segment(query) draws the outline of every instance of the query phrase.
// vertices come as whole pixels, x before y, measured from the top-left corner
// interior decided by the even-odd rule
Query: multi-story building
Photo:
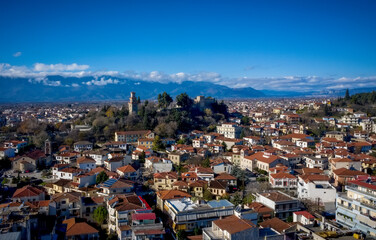
[[[75,143],[74,144],[74,151],[79,152],[87,150],[92,150],[93,148],[93,143],[86,141],[80,141]]]
[[[82,204],[81,193],[77,192],[65,192],[63,193],[59,193],[55,194],[51,197],[51,201],[56,204],[56,208],[55,210],[57,215],[60,216],[67,216],[65,217],[74,216],[81,216]]]
[[[242,219],[234,215],[213,221],[211,228],[203,228],[203,240],[211,240],[224,239],[228,240],[245,239],[259,239],[259,229],[251,221],[246,219]]]
[[[138,140],[141,139],[147,138],[150,139],[154,139],[154,133],[153,133],[149,130],[140,130],[138,131],[129,131],[115,132],[115,141],[118,142],[134,143],[138,143]]]
[[[108,158],[108,156],[109,152],[105,150],[89,150],[91,151],[86,151],[81,155],[90,157],[95,160],[97,166],[102,166],[104,163]]]
[[[319,155],[315,157],[305,157],[306,167],[311,168],[318,168],[324,170],[328,168],[328,158],[324,157],[323,157],[320,155]]]
[[[333,202],[335,198],[336,193],[336,189],[329,183],[329,177],[325,175],[308,174],[310,175],[302,175],[298,177],[298,186],[297,190],[299,199],[307,199],[318,203],[323,204],[327,202]]]
[[[156,205],[158,209],[163,210],[164,208],[165,203],[167,200],[178,199],[187,198],[191,198],[192,196],[186,192],[185,192],[178,190],[161,190],[156,193],[157,199],[157,205]]]
[[[77,159],[77,167],[84,170],[90,171],[95,168],[96,168],[96,162],[93,158],[84,156]]]
[[[330,132],[326,132],[325,137],[330,138],[335,138],[340,141],[343,141],[345,137],[345,133],[344,132],[336,131],[328,131]]]
[[[56,165],[52,167],[52,174],[54,179],[62,179],[73,180],[73,178],[83,172],[84,172],[84,170],[70,167],[64,166],[60,167]]]
[[[20,149],[21,149],[27,146],[29,144],[25,141],[20,141],[12,140],[14,141],[4,142],[4,147],[7,148],[13,148],[15,151],[15,153],[18,153]]]
[[[359,230],[366,234],[376,237],[376,182],[374,178],[370,179],[371,178],[362,180],[360,179],[348,182],[348,184],[345,188],[346,192],[344,193],[337,193],[336,202],[336,221],[341,224],[350,228]]]
[[[223,123],[221,126],[217,126],[217,132],[224,135],[224,137],[229,138],[239,138],[241,133],[242,128],[237,125],[238,124],[230,123]]]
[[[171,160],[173,164],[179,165],[183,162],[188,159],[189,155],[189,154],[184,152],[180,152],[174,151],[175,152],[170,152],[168,155],[169,160]]]
[[[139,138],[138,141],[138,146],[143,146],[150,149],[152,148],[154,139],[152,138]]]
[[[17,189],[13,195],[12,197],[12,201],[15,202],[33,202],[43,200],[45,200],[45,193],[42,189],[28,185],[21,188]]]
[[[276,192],[272,192],[258,193],[256,195],[256,202],[258,202],[274,210],[275,214],[275,217],[277,217],[283,220],[284,220],[293,215],[293,212],[299,211],[300,209],[300,203],[298,199],[293,198],[286,194],[279,191],[274,191]]]
[[[297,186],[297,178],[293,175],[289,173],[282,172],[278,172],[280,173],[270,174],[269,179],[269,181],[272,187],[275,188],[296,188]]]
[[[55,157],[58,162],[62,164],[70,164],[76,161],[79,156],[80,158],[80,153],[74,152],[64,152],[62,153],[56,154]]]
[[[103,183],[97,186],[99,188],[103,191],[102,192],[98,192],[98,194],[108,196],[121,194],[128,193],[132,192],[134,189],[134,182],[124,179],[119,179],[111,178],[109,179]]]
[[[234,205],[226,200],[210,201],[206,203],[195,203],[190,199],[185,198],[181,199],[166,200],[164,205],[164,209],[168,214],[172,221],[172,227],[175,232],[181,230],[188,231],[192,231],[196,228],[206,228],[211,226],[213,221],[218,219],[222,217],[230,216],[234,214]]]
[[[134,194],[125,194],[117,195],[109,199],[107,203],[108,209],[109,219],[108,224],[108,228],[110,232],[118,232],[120,227],[126,225],[130,225],[131,221],[131,214],[134,213],[139,212],[139,213],[143,212],[145,213],[153,211],[147,204],[145,200],[133,193]]]
[[[156,191],[159,190],[168,190],[172,189],[172,184],[178,180],[178,176],[177,173],[173,172],[163,172],[159,173],[155,173],[154,176],[154,183],[153,187]]]
[[[357,126],[359,122],[359,118],[353,115],[347,115],[343,116],[340,120],[341,123],[343,123],[353,126]]]

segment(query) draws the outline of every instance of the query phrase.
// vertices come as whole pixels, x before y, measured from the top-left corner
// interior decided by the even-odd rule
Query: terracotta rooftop
[[[279,192],[269,192],[267,193],[261,193],[261,195],[275,202],[286,201],[288,201],[295,200],[287,195],[283,194]]]
[[[12,198],[19,198],[30,197],[34,197],[38,196],[44,192],[44,191],[38,188],[28,185],[16,190]]]
[[[273,209],[270,208],[266,206],[261,203],[255,202],[253,202],[251,203],[247,206],[255,211],[255,212],[260,213],[268,213],[273,212]]]
[[[191,196],[191,195],[185,192],[177,190],[160,190],[162,191],[158,191],[157,194],[158,197],[163,200],[175,199],[186,198],[190,198]]]
[[[127,166],[123,166],[116,169],[120,171],[120,172],[127,173],[136,172],[136,170],[130,165],[125,165]]]
[[[145,208],[141,199],[135,194],[122,194],[120,195],[115,195],[117,196],[113,198],[108,201],[108,204],[118,211],[126,211],[139,209],[143,209]]]
[[[154,178],[164,179],[168,178],[169,179],[178,179],[178,176],[176,172],[159,172],[161,173],[156,173],[154,174]]]
[[[237,180],[237,178],[233,176],[232,175],[225,172],[222,173],[220,173],[216,178],[215,176],[215,180]]]
[[[66,236],[68,237],[70,236],[74,236],[92,234],[96,234],[100,232],[85,222],[78,222],[75,218],[71,218],[63,221],[63,224],[67,224]]]
[[[295,179],[297,178],[293,175],[289,173],[281,172],[273,174],[270,174],[270,176],[275,179],[282,179],[287,178],[291,179]]]
[[[278,232],[278,233],[282,233],[285,230],[291,227],[290,224],[287,223],[283,221],[278,218],[275,217],[275,218],[270,219],[260,223],[259,225],[263,228],[271,228]]]
[[[86,163],[96,163],[96,161],[92,158],[87,156],[83,156],[77,159],[77,163],[81,164]]]
[[[340,168],[335,170],[334,169],[333,173],[338,176],[351,177],[355,177],[359,175],[369,175],[365,173],[360,171],[347,169],[345,168]]]
[[[301,179],[307,183],[309,182],[320,181],[329,181],[329,177],[327,175],[323,175],[309,174],[307,175],[306,174],[299,176]]]
[[[278,159],[280,158],[276,155],[265,155],[265,153],[263,152],[258,152],[254,154],[253,155],[244,157],[245,158],[249,160],[255,160],[269,164],[272,163]]]
[[[231,234],[233,234],[247,230],[251,228],[256,228],[256,226],[249,220],[245,219],[241,219],[237,217],[234,215],[227,217],[213,221],[213,225],[214,223],[219,228],[224,231],[226,231]]]

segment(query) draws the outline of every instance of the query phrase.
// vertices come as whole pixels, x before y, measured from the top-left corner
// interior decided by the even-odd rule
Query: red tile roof
[[[81,164],[86,163],[94,163],[96,162],[93,158],[85,156],[83,156],[77,159],[77,163]]]
[[[72,218],[63,221],[63,224],[67,224],[66,237],[91,234],[97,234],[100,232],[85,222],[76,222],[78,221],[74,218]]]
[[[44,191],[38,188],[28,185],[16,190],[12,198],[18,198],[31,197],[35,197],[41,195],[43,192]]]
[[[245,219],[241,219],[237,217],[234,215],[228,217],[221,219],[220,219],[213,221],[213,225],[214,224],[220,228],[222,230],[226,231],[231,234],[234,234],[240,232],[245,231],[252,228],[256,228],[256,224],[255,226],[250,220]]]
[[[273,174],[270,174],[270,176],[275,179],[284,179],[286,178],[291,179],[295,179],[297,178],[293,175],[289,173],[281,172]]]
[[[127,166],[123,166],[116,169],[119,170],[121,172],[125,173],[136,172],[136,170],[130,165],[125,165]]]
[[[190,198],[191,196],[191,195],[185,192],[177,190],[160,190],[162,191],[158,191],[157,194],[158,197],[163,200],[175,199],[186,198]]]
[[[285,230],[291,227],[289,224],[283,221],[278,218],[275,217],[275,218],[270,219],[260,223],[259,225],[263,228],[267,228],[269,227],[275,230],[279,233],[281,233]]]
[[[307,211],[297,211],[299,212],[294,212],[294,214],[299,215],[301,215],[308,219],[314,219],[314,216],[312,215]]]
[[[353,177],[355,177],[359,175],[367,175],[367,176],[369,175],[365,173],[360,171],[347,169],[345,168],[341,168],[334,170],[333,173],[338,176]]]

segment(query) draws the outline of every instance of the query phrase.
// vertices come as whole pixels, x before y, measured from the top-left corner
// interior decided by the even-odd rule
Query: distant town
[[[206,96],[189,96],[185,92],[173,97],[165,92],[157,94],[156,100],[141,99],[136,92],[129,92],[129,102],[33,103],[0,105],[0,239],[30,240],[75,239],[118,239],[122,240],[161,239],[215,240],[219,239],[322,240],[376,239],[376,96],[376,92],[351,95],[348,89],[343,97],[335,98],[277,98],[221,100]]]

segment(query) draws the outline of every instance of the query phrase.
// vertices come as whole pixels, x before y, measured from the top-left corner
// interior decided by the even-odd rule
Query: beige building
[[[162,172],[160,173],[155,173],[154,176],[154,183],[153,187],[156,191],[161,190],[171,190],[173,187],[173,182],[174,184],[177,180],[178,182],[178,175],[174,172]]]
[[[16,157],[12,162],[12,168],[13,170],[17,170],[22,172],[29,171],[34,171],[36,168],[36,160],[29,157],[24,156],[22,157]]]
[[[336,221],[340,224],[352,229],[356,229],[361,231],[369,236],[376,237],[376,191],[375,182],[373,179],[369,180],[366,177],[365,180],[356,180],[352,181],[347,185],[345,186],[346,192],[344,193],[337,193],[336,202]]]
[[[179,152],[172,152],[168,154],[168,157],[174,164],[179,165],[183,162],[188,159],[189,155],[190,154]]]
[[[238,124],[232,123],[224,123],[220,126],[217,126],[217,133],[222,134],[227,138],[239,138],[241,133],[242,128],[237,125]]]
[[[154,139],[154,133],[153,133],[149,130],[141,130],[139,131],[127,131],[115,132],[115,141],[118,142],[134,143],[138,143],[138,140],[144,138]]]
[[[331,132],[327,132],[325,135],[325,137],[330,138],[334,138],[340,141],[343,141],[345,136],[345,133],[337,131],[329,131]]]

